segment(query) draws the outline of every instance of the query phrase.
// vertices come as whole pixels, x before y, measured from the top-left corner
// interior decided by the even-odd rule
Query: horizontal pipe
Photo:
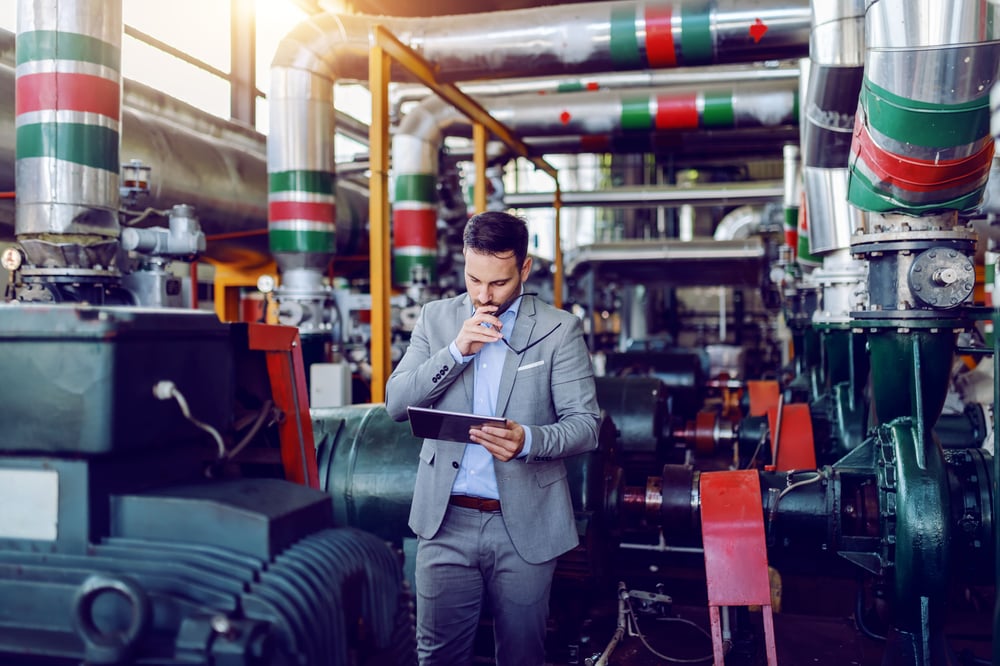
[[[731,183],[724,185],[700,185],[681,187],[622,187],[611,190],[561,192],[562,206],[592,206],[625,207],[646,206],[655,204],[675,206],[682,205],[706,206],[723,205],[739,205],[781,200],[784,190],[783,181],[759,181],[751,183]],[[516,208],[543,208],[552,206],[553,193],[514,193],[505,194],[504,200],[506,205]]]

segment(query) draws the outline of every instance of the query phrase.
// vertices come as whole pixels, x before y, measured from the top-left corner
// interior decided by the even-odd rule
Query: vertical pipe
[[[269,95],[270,132],[267,143],[268,195],[268,224],[270,248],[283,275],[288,270],[303,269],[311,274],[314,289],[321,286],[323,272],[335,252],[336,240],[335,164],[333,151],[312,137],[334,135],[333,81],[331,77],[293,67],[273,67],[271,71],[271,87]]]
[[[370,275],[371,310],[371,359],[372,363],[371,402],[382,402],[385,398],[385,386],[391,367],[390,342],[390,311],[389,302],[391,287],[390,276],[388,172],[389,157],[388,98],[388,86],[390,78],[390,58],[376,41],[371,47],[369,55],[370,67],[369,80],[372,99],[372,122],[370,128],[370,242],[371,252]]]
[[[92,7],[74,0],[42,2],[19,0],[17,9],[15,122],[16,128],[16,234],[32,266],[110,269],[117,250],[120,164],[122,0],[103,0]]]

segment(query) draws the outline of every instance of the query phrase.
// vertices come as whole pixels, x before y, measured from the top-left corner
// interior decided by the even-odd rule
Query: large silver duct
[[[413,19],[322,14],[303,22],[283,40],[272,63],[268,160],[269,184],[269,226],[271,246],[282,270],[307,268],[318,274],[331,256],[333,228],[332,190],[335,179],[329,142],[334,129],[332,90],[337,79],[367,79],[371,27],[378,23],[434,64],[443,81],[556,75],[730,62],[746,62],[799,57],[808,39],[809,13],[804,3],[752,6],[734,0],[697,11],[671,5],[653,6],[635,2],[601,2],[481,14]],[[433,233],[426,211],[420,211],[420,221]],[[409,236],[424,240],[426,228]],[[393,80],[405,80],[405,72],[396,71]],[[754,23],[767,29],[747,32]],[[424,201],[421,194],[408,201]],[[415,186],[426,189],[422,178]]]
[[[32,269],[68,268],[110,273],[117,250],[119,182],[119,135],[121,115],[121,76],[120,72],[122,29],[121,0],[103,0],[94,7],[72,0],[43,3],[19,0],[17,10],[17,60],[15,101],[17,198],[16,203],[16,234]]]

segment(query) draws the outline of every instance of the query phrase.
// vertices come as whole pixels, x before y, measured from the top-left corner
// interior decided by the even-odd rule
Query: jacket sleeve
[[[532,432],[532,448],[527,462],[542,462],[587,452],[597,448],[599,415],[593,369],[583,335],[581,322],[575,317],[570,317],[571,321],[566,334],[555,351],[550,383],[551,397],[557,419],[552,425],[528,425]]]
[[[441,323],[450,320],[445,302],[432,302],[423,307],[416,323],[406,352],[387,381],[385,392],[387,411],[395,421],[407,420],[407,406],[427,407],[434,404],[468,366],[452,358],[449,346],[458,331],[444,331]],[[437,330],[429,326],[429,322],[438,322]]]

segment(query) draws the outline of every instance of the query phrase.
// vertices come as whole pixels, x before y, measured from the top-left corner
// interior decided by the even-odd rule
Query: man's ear
[[[528,256],[525,260],[522,266],[520,274],[521,280],[523,283],[527,278],[530,273],[530,271],[532,264],[532,257]]]

